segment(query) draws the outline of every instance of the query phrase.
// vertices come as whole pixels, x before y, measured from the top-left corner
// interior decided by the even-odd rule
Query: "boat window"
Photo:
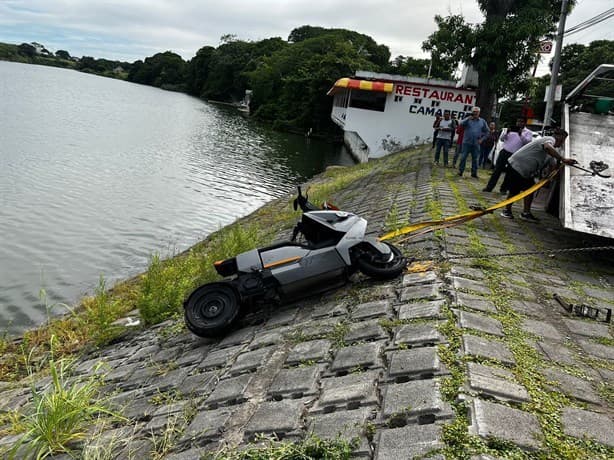
[[[384,112],[386,101],[386,93],[374,91],[356,90],[352,90],[350,102],[350,107],[361,109]]]
[[[349,91],[343,91],[343,92],[336,94],[334,98],[334,106],[341,107],[347,107],[348,95]]]

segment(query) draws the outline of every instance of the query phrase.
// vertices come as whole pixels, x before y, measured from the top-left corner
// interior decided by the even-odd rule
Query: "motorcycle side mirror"
[[[297,187],[298,192],[297,196],[298,197],[294,199],[293,203],[293,207],[295,211],[298,210],[302,196],[302,192],[301,187],[299,184]]]

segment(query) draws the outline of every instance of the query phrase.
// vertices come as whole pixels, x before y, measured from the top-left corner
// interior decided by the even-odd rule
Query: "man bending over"
[[[508,198],[516,195],[521,192],[530,188],[535,184],[534,177],[538,176],[543,168],[551,157],[568,165],[577,163],[576,160],[563,158],[556,149],[561,146],[568,135],[566,131],[556,127],[552,136],[547,136],[534,140],[517,150],[508,160],[509,167],[506,179],[506,184],[508,187]],[[537,222],[538,220],[531,212],[531,206],[533,199],[533,193],[524,198],[524,207],[520,217],[528,221]],[[513,219],[512,208],[512,204],[508,204],[505,209],[501,212],[501,216],[506,218]]]

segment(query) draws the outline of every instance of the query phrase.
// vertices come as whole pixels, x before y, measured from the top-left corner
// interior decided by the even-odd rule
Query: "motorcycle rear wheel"
[[[386,280],[395,278],[400,275],[407,265],[407,260],[398,248],[388,243],[384,243],[391,248],[393,256],[390,261],[383,260],[382,256],[374,250],[362,253],[356,260],[356,264],[362,273],[372,278],[380,280]]]
[[[212,337],[221,335],[228,331],[239,312],[240,308],[240,299],[238,294],[230,284],[221,282],[204,284],[193,291],[184,304],[184,314],[186,325],[190,331],[201,337]]]

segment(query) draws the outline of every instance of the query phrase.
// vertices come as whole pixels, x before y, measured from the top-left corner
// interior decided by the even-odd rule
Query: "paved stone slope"
[[[378,283],[356,274],[347,285],[324,295],[257,314],[222,340],[203,340],[170,323],[142,332],[129,341],[80,360],[77,375],[89,375],[99,361],[107,362],[104,389],[114,408],[122,411],[129,423],[99,428],[98,442],[114,446],[117,458],[151,458],[154,450],[166,459],[191,459],[225,445],[245,446],[260,433],[273,434],[283,440],[298,440],[310,434],[358,440],[355,458],[383,459],[432,458],[578,458],[578,452],[605,459],[614,455],[613,399],[614,345],[611,325],[570,315],[551,298],[556,293],[573,303],[585,303],[602,309],[614,307],[614,270],[610,253],[587,252],[501,257],[495,255],[600,244],[604,241],[561,229],[555,219],[537,211],[543,222],[535,224],[493,216],[400,243],[405,254],[421,260],[421,265],[391,283]],[[368,219],[370,233],[379,234],[395,220],[413,222],[467,210],[468,205],[494,203],[500,196],[479,193],[484,184],[474,179],[457,177],[452,170],[432,169],[429,153],[418,151],[377,167],[372,174],[335,196],[333,202]],[[28,389],[1,389],[0,410],[20,408],[28,401]],[[15,438],[3,438],[0,445],[12,443]]]

